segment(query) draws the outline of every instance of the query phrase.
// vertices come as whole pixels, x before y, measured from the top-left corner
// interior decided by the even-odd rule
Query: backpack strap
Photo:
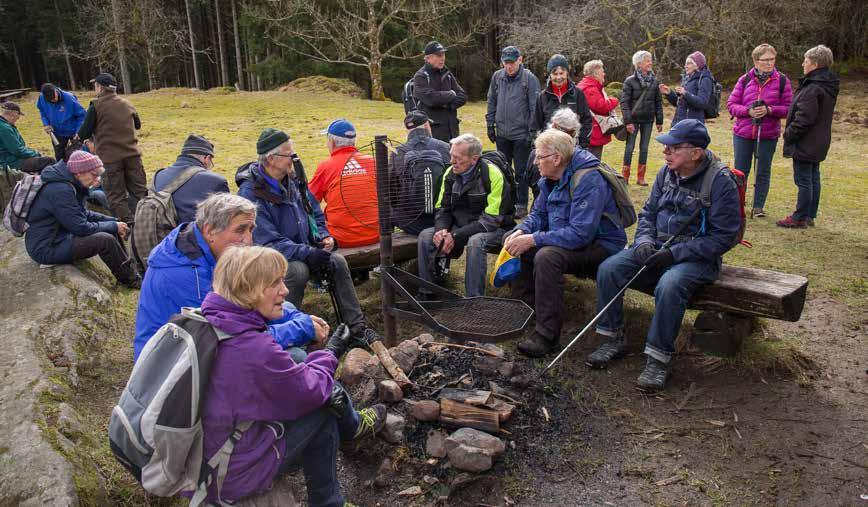
[[[230,436],[222,446],[207,463],[202,472],[208,475],[204,481],[201,477],[197,488],[190,502],[190,507],[197,507],[202,505],[207,495],[207,490],[211,483],[213,470],[217,470],[217,503],[222,506],[231,505],[223,502],[221,495],[222,489],[228,470],[228,465],[235,446],[239,442],[243,435],[252,425],[254,421],[244,421],[236,425]]]
[[[163,188],[161,192],[172,194],[196,175],[207,170],[198,166],[188,166],[165,187]],[[156,193],[156,178],[160,171],[154,174],[153,188]]]
[[[778,71],[780,76],[779,81],[779,98],[782,98],[784,93],[787,82],[788,79],[786,75],[779,71]]]
[[[602,167],[599,165],[592,168],[580,169],[574,172],[570,179],[569,190],[570,199],[572,200],[575,190],[578,186],[582,178],[587,174],[594,171],[603,171]],[[621,219],[620,214],[616,214],[608,213],[604,211],[601,215],[612,221],[617,226],[621,227]]]

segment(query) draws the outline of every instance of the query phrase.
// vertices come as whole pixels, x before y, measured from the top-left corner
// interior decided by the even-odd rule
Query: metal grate
[[[426,301],[420,302],[421,306],[426,309],[436,322],[456,334],[466,334],[495,337],[522,331],[533,312],[523,301],[485,297],[463,299],[443,301]]]

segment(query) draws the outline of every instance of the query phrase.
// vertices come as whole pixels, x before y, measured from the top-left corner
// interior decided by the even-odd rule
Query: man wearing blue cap
[[[679,121],[668,133],[657,137],[657,141],[664,145],[663,154],[666,163],[657,175],[649,197],[640,213],[634,244],[629,248],[609,258],[599,267],[597,277],[597,305],[601,310],[643,265],[647,268],[631,287],[654,289],[655,309],[643,352],[648,356],[645,368],[637,380],[638,388],[646,390],[661,390],[669,377],[674,345],[688,301],[698,288],[714,281],[719,276],[722,255],[736,244],[741,225],[740,200],[737,186],[728,168],[708,149],[710,138],[703,122],[693,119]],[[624,330],[623,296],[615,301],[598,321],[596,331],[606,341],[588,357],[585,364],[593,368],[604,368],[612,361],[626,355],[628,345]],[[683,224],[693,219],[667,249],[660,248]],[[702,204],[703,187],[710,188],[710,207]]]
[[[459,122],[456,111],[467,102],[467,95],[453,74],[445,65],[447,48],[437,41],[431,41],[425,46],[424,53],[425,64],[416,72],[413,79],[414,85],[414,96],[419,104],[419,108],[426,113],[431,123],[433,137],[442,141],[447,142],[459,135]]]
[[[520,219],[527,215],[528,197],[528,180],[526,168],[533,135],[531,126],[540,87],[539,81],[533,73],[522,65],[523,58],[518,48],[510,45],[502,49],[501,58],[503,68],[498,70],[492,75],[487,97],[487,109],[486,120],[488,137],[507,158],[507,163],[514,165],[518,190],[516,204],[515,218]]]

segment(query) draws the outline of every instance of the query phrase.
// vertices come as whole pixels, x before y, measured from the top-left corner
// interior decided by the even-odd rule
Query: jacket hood
[[[814,70],[800,80],[800,85],[804,86],[810,83],[817,84],[833,97],[837,97],[840,85],[840,79],[832,70],[826,67],[825,67]]]
[[[72,183],[75,185],[77,182],[69,170],[66,163],[63,160],[45,168],[40,174],[41,178],[44,183],[57,182],[67,182]]]
[[[572,170],[589,168],[599,166],[600,160],[594,156],[591,152],[581,148],[577,148],[574,153],[569,166]]]
[[[587,87],[591,86],[599,89],[603,89],[603,84],[595,78],[591,76],[586,76],[580,81],[580,85],[583,85]]]
[[[201,306],[202,313],[210,323],[226,333],[236,335],[251,331],[263,332],[267,329],[266,320],[258,311],[240,307],[214,292],[209,292],[205,298]]]
[[[172,230],[167,237],[155,247],[148,258],[148,269],[161,269],[181,267],[202,268],[214,267],[214,262],[210,252],[206,255],[199,241],[198,229],[194,223],[184,223]]]

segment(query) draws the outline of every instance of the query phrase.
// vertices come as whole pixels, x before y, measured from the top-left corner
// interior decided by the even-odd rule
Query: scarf
[[[764,73],[755,68],[754,70],[754,74],[760,84],[764,84],[766,82],[771,78],[773,71],[768,72]]]
[[[636,77],[640,82],[643,88],[647,87],[652,85],[656,77],[653,72],[654,71],[650,71],[646,74],[643,74],[638,68],[635,72]]]

